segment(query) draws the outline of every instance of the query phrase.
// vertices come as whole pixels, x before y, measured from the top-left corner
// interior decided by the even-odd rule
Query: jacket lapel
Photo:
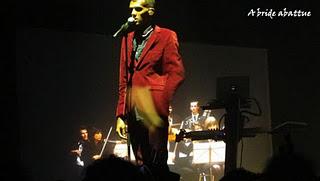
[[[147,42],[146,46],[144,47],[140,57],[139,56],[139,60],[137,62],[135,67],[138,68],[142,61],[144,57],[151,47],[155,42],[158,38],[158,35],[160,31],[160,28],[157,26],[155,26],[154,33],[153,31],[148,41]]]

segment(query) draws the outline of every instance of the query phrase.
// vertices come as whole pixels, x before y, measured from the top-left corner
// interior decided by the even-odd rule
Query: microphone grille
[[[130,23],[132,23],[136,20],[132,17],[129,17],[127,21]]]

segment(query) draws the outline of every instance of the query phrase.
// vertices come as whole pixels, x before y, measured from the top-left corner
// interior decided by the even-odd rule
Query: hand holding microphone
[[[120,35],[121,36],[125,34],[125,33],[129,33],[127,31],[129,28],[130,27],[134,24],[135,21],[133,17],[129,17],[126,23],[123,24],[120,28],[113,36],[114,37],[116,37]]]

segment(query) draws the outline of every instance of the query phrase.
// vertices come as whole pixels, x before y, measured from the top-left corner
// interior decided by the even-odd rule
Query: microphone
[[[127,31],[131,25],[133,25],[135,21],[133,17],[129,17],[126,23],[123,24],[120,28],[113,36],[113,37],[117,37],[118,35],[122,35],[126,33],[127,33]]]

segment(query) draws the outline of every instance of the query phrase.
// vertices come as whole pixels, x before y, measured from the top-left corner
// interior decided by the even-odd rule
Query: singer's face
[[[129,7],[132,11],[131,12],[132,17],[135,19],[135,25],[138,26],[143,26],[149,23],[150,17],[149,12],[148,14],[149,8],[145,6],[145,4],[144,0],[137,0],[135,1],[131,1]]]

